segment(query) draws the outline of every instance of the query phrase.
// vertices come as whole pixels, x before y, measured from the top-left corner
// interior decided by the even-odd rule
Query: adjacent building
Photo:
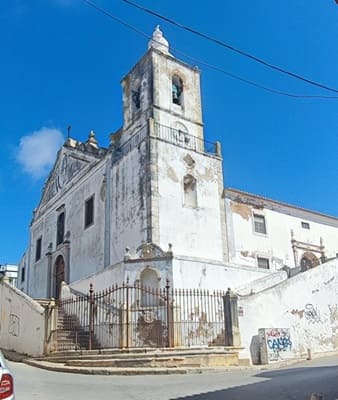
[[[18,273],[18,267],[17,265],[9,264],[0,264],[0,276],[1,278],[5,278],[8,282],[10,284],[13,286],[17,287]]]

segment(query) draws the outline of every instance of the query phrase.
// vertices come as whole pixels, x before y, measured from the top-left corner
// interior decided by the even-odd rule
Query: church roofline
[[[333,221],[337,224],[338,222],[338,217],[326,214],[316,211],[304,208],[299,206],[284,202],[272,199],[262,196],[237,189],[233,188],[224,188],[223,193],[223,197],[226,198],[234,199],[234,197],[228,195],[232,194],[236,196],[241,196],[254,200],[264,202],[264,205],[270,205],[268,204],[280,206],[286,208],[292,209],[324,218]]]

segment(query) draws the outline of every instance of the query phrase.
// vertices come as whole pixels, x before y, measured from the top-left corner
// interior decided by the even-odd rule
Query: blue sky
[[[28,229],[33,210],[38,204],[43,184],[54,161],[56,152],[67,134],[67,126],[72,125],[71,137],[85,141],[90,130],[94,129],[101,145],[109,146],[108,134],[118,129],[122,122],[122,105],[120,80],[146,51],[148,40],[99,13],[79,0],[12,0],[0,2],[1,61],[0,66],[0,128],[1,134],[0,203],[3,213],[0,237],[0,263],[17,263],[28,245]],[[333,95],[327,92],[274,72],[216,45],[170,25],[129,6],[120,0],[92,0],[96,4],[149,35],[158,23],[171,46],[173,55],[201,68],[203,110],[206,140],[222,142],[225,185],[333,215],[338,216],[338,99],[295,99],[271,94],[233,79],[185,56],[192,57],[277,90],[306,95]],[[241,1],[234,0],[201,2],[173,0],[169,1],[137,0],[141,4],[279,66],[338,89],[338,7],[334,0],[288,0],[276,2],[271,0]]]

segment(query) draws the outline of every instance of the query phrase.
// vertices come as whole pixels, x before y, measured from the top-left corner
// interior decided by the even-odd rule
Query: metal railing
[[[201,153],[206,153],[214,155],[218,155],[217,150],[216,144],[189,134],[187,132],[163,125],[156,122],[154,124],[154,135],[158,138],[169,143],[174,144],[178,146]]]
[[[154,122],[154,128],[151,137],[173,144],[180,147],[195,151],[200,153],[221,156],[220,151],[220,145],[197,137],[189,134],[187,132],[170,127]],[[117,141],[112,147],[112,162],[114,163],[120,160],[124,156],[139,145],[149,135],[148,124],[146,124],[130,137],[125,143],[121,144]]]
[[[132,285],[128,281],[119,285],[115,285],[105,290],[94,292],[92,285],[87,295],[74,297],[59,301],[59,313],[62,317],[59,322],[58,331],[58,337],[64,338],[66,332],[68,339],[60,343],[59,349],[66,350],[76,348],[121,348],[198,346],[225,345],[224,297],[226,292],[195,289],[179,289],[171,288],[168,281],[166,286],[161,288],[149,287],[136,282]],[[74,338],[77,342],[73,344],[69,338]]]

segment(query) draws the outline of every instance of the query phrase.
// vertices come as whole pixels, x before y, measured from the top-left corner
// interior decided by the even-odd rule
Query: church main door
[[[56,300],[57,299],[59,299],[60,295],[61,288],[61,284],[65,279],[65,265],[64,258],[60,255],[59,255],[56,260],[55,265],[55,289],[54,291]]]

